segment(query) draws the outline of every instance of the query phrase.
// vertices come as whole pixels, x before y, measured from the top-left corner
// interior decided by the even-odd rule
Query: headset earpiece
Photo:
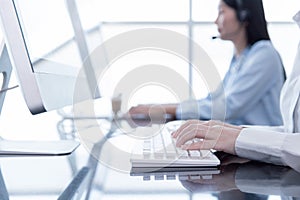
[[[249,18],[250,14],[248,10],[244,8],[243,4],[243,0],[236,0],[237,6],[237,16],[239,21],[241,22],[245,22],[249,20]]]
[[[238,13],[238,19],[240,22],[244,22],[248,21],[249,17],[249,12],[248,11],[244,9],[245,10],[240,10]]]

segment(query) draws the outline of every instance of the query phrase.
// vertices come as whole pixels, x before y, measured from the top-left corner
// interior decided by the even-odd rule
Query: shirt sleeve
[[[251,110],[276,83],[283,82],[278,79],[282,73],[282,67],[280,58],[274,48],[262,44],[252,48],[247,58],[240,70],[238,75],[233,79],[234,83],[227,88],[225,92],[226,100],[226,120],[230,120],[237,119],[243,116]]]
[[[176,112],[176,117],[179,119],[186,119],[190,118],[205,119],[203,120],[210,119],[222,120],[231,121],[240,118],[250,111],[265,94],[277,83],[282,82],[277,78],[282,77],[278,74],[282,74],[282,66],[280,58],[275,49],[271,46],[260,43],[257,45],[253,46],[244,61],[238,72],[232,75],[228,71],[225,77],[227,77],[227,81],[218,87],[218,90],[213,92],[205,98],[200,100],[196,103],[190,103],[190,101],[182,102]],[[222,111],[226,110],[226,116]]]
[[[299,143],[300,139],[300,133],[288,133],[278,132],[271,130],[255,128],[244,128],[241,132],[237,139],[235,149],[238,156],[243,157],[250,159],[276,164],[289,166],[300,172],[300,147]]]
[[[252,128],[265,130],[270,131],[280,132],[284,132],[284,126],[264,126],[248,125],[241,125],[241,127],[246,128]]]
[[[297,171],[300,172],[300,147],[299,143],[300,139],[300,133],[295,133],[297,134],[288,134],[285,139],[282,148],[282,162],[291,167]]]
[[[207,120],[211,119],[220,120],[224,120],[225,116],[225,109],[226,109],[224,89],[223,88],[223,84],[220,84],[218,88],[213,92],[209,94],[206,98],[199,100],[191,100],[183,101],[177,108],[176,113],[176,117],[179,119],[196,119]],[[227,76],[226,74],[225,79],[228,79]]]

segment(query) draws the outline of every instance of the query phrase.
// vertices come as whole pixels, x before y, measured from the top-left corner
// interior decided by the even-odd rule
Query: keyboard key
[[[201,157],[200,151],[198,150],[188,150],[188,153],[191,158],[193,158],[200,159]]]
[[[209,150],[184,150],[175,146],[176,142],[175,139],[171,137],[171,133],[178,127],[175,122],[171,122],[174,123],[170,127],[167,125],[162,128],[161,132],[149,139],[142,142],[143,147],[140,148],[140,153],[137,153],[137,155],[143,155],[141,156],[132,156],[131,160],[133,167],[165,167],[169,166],[176,167],[189,167],[212,166],[216,166],[220,164],[219,159]],[[189,143],[198,142],[196,141],[189,141]],[[180,125],[182,122],[180,120]]]

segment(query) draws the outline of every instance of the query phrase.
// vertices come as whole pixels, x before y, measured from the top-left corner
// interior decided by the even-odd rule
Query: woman
[[[279,101],[280,91],[285,80],[285,74],[280,57],[274,48],[270,40],[266,24],[262,1],[258,0],[221,0],[219,6],[219,12],[218,17],[215,22],[219,31],[221,39],[231,41],[234,45],[234,53],[229,70],[226,74],[224,79],[218,90],[214,91],[205,98],[198,101],[196,105],[188,101],[177,104],[151,105],[140,105],[136,107],[132,107],[129,112],[132,116],[136,114],[143,114],[155,116],[155,112],[164,112],[173,116],[178,119],[200,119],[204,120],[215,119],[220,120],[239,125],[243,124],[276,125],[282,125],[282,120],[280,116]],[[212,100],[215,105],[225,105],[226,111],[226,116],[223,112],[220,115],[212,116]],[[215,97],[213,101],[211,97]]]
[[[273,127],[260,126],[246,127],[241,127],[222,123],[215,121],[205,122],[197,120],[189,121],[180,127],[177,131],[173,133],[173,137],[177,138],[177,142],[176,145],[185,149],[214,149],[237,155],[241,157],[277,164],[289,166],[300,172],[300,147],[299,143],[300,139],[300,43],[291,75],[285,84],[281,92],[280,104],[282,117],[284,122],[283,126]],[[194,137],[204,139],[191,145],[185,145],[186,141],[196,138]],[[300,28],[300,10],[294,18]]]

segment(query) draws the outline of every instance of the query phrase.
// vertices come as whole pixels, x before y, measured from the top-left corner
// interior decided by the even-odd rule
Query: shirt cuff
[[[246,128],[260,129],[268,131],[283,132],[284,132],[284,127],[282,126],[266,126],[250,125],[240,125],[241,127]]]
[[[176,119],[199,119],[200,114],[199,111],[198,101],[196,100],[186,100],[188,101],[184,101],[177,106],[176,113]]]
[[[267,129],[244,128],[241,132],[236,141],[235,150],[238,156],[247,158],[249,159],[262,161],[266,162],[270,162],[276,164],[282,164],[281,158],[282,156],[282,148],[285,138],[287,134],[266,130]]]

